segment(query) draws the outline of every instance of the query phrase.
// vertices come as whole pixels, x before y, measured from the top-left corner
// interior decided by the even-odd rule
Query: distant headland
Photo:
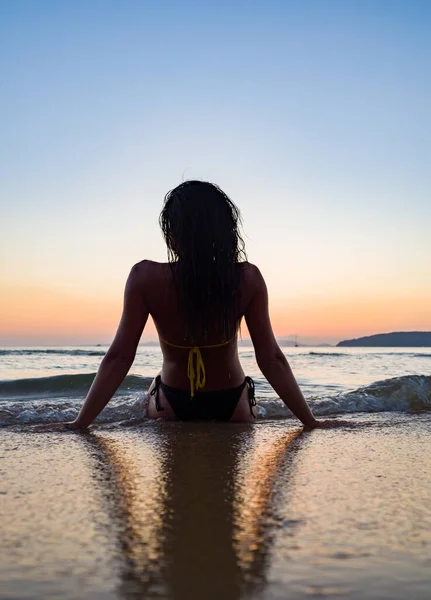
[[[340,341],[337,345],[343,347],[350,346],[399,347],[431,347],[431,332],[392,332],[394,333],[379,334],[347,340]]]

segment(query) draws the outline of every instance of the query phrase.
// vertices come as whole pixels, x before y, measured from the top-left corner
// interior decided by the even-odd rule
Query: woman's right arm
[[[318,427],[320,422],[316,420],[299,387],[288,363],[275,338],[271,325],[268,308],[268,295],[265,282],[258,268],[250,263],[248,275],[249,282],[252,287],[252,294],[245,315],[245,319],[254,347],[257,364],[265,377],[285,404],[300,421],[307,427]]]

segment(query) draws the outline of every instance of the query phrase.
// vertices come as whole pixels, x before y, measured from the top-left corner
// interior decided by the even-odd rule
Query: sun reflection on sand
[[[134,452],[134,446],[114,437],[94,434],[84,439],[96,464],[96,477],[102,492],[107,518],[105,525],[117,543],[120,578],[119,592],[128,598],[136,589],[141,590],[151,586],[157,576],[160,560],[163,554],[162,535],[163,520],[159,508],[166,493],[165,484],[160,462],[157,456],[157,444],[151,445],[142,440],[139,446],[139,452]]]
[[[261,433],[257,428],[253,440],[253,445],[249,452],[244,454],[238,468],[238,482],[237,497],[235,503],[235,519],[236,525],[235,546],[239,562],[243,571],[253,571],[254,566],[260,555],[265,554],[270,550],[270,541],[268,535],[268,525],[276,526],[278,522],[277,507],[280,494],[284,494],[288,491],[277,486],[277,481],[283,472],[284,480],[291,475],[294,468],[294,459],[299,447],[295,443],[299,438],[302,432],[280,432],[276,435],[268,436],[268,432]]]
[[[231,427],[189,424],[163,424],[142,435],[132,433],[126,444],[113,433],[102,433],[89,436],[86,442],[97,465],[98,480],[109,516],[109,534],[114,536],[118,553],[119,579],[118,592],[124,598],[157,596],[168,593],[170,597],[239,599],[245,590],[253,591],[254,583],[262,583],[272,540],[272,532],[278,521],[276,506],[279,492],[277,481],[280,472],[291,468],[292,462],[287,456],[291,448],[298,449],[295,443],[300,433],[269,432],[262,436],[257,429],[246,425]]]

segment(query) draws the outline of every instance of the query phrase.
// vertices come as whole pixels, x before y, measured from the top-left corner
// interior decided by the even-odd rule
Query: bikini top
[[[235,338],[222,343],[210,345],[198,346],[189,346],[177,345],[160,338],[163,342],[169,346],[176,348],[189,350],[188,359],[188,376],[190,383],[190,387],[191,397],[193,397],[197,391],[205,386],[206,382],[206,377],[204,361],[203,360],[200,349],[204,347],[204,349],[221,347],[230,344]]]

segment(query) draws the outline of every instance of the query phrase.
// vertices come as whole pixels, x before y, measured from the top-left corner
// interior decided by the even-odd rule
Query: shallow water
[[[292,367],[302,389],[316,415],[341,415],[359,413],[422,411],[431,410],[431,348],[290,348],[282,349]],[[70,420],[75,418],[107,347],[6,348],[0,349],[0,426]],[[162,357],[159,348],[140,346],[130,374],[108,406],[99,417],[99,422],[116,422],[133,419],[138,420],[143,418],[142,404],[144,393],[155,374],[160,370]],[[245,372],[253,377],[256,383],[257,410],[260,419],[288,418],[292,416],[276,395],[258,369],[252,347],[241,346],[239,353]]]
[[[2,546],[0,552],[1,598],[119,598],[226,599],[253,598],[266,599],[327,597],[405,599],[428,599],[431,582],[431,455],[431,415],[380,414],[355,417],[363,425],[355,429],[319,430],[303,433],[289,421],[264,421],[256,425],[234,424],[148,423],[133,427],[103,426],[88,434],[26,433],[3,430],[0,436],[3,478],[1,493]]]

